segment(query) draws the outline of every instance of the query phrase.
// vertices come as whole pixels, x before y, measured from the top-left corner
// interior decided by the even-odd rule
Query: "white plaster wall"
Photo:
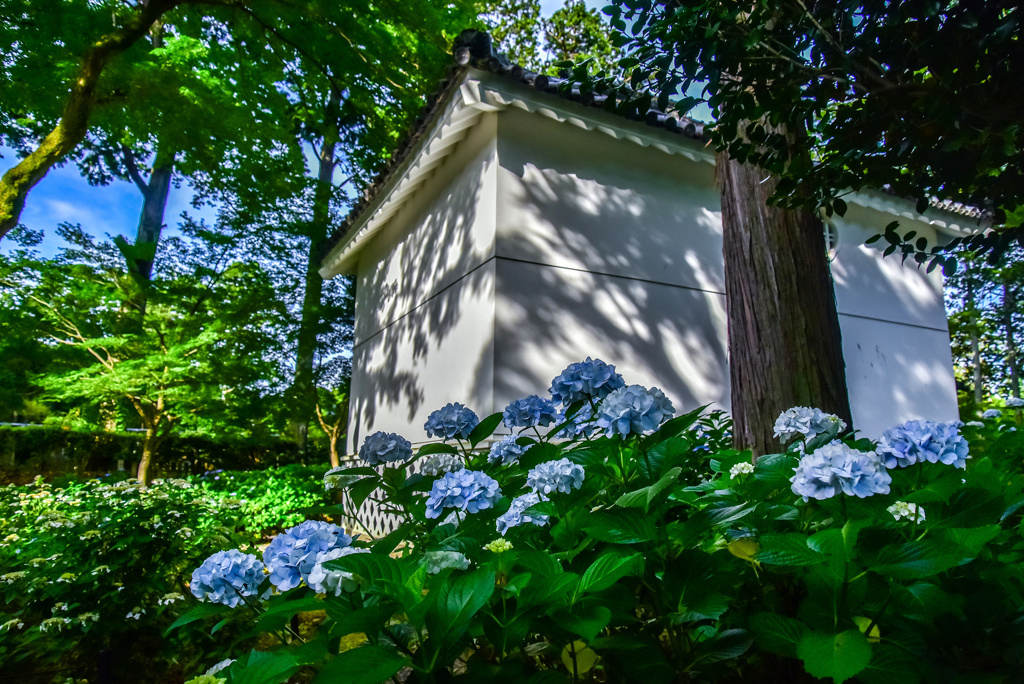
[[[381,330],[492,257],[494,252],[496,189],[495,116],[485,116],[415,195],[360,252],[358,265],[356,343]]]
[[[493,413],[495,272],[493,258],[378,333],[357,343],[354,350],[347,450],[355,453],[367,434],[380,430],[399,433],[414,443],[426,441],[423,425],[431,412],[450,402],[457,401],[467,404],[483,416]]]
[[[430,412],[451,401],[465,402],[482,417],[529,393],[545,394],[553,377],[570,363],[591,355],[616,365],[628,382],[662,387],[680,412],[708,402],[728,409],[729,387],[719,196],[713,182],[713,167],[511,108],[485,117],[414,199],[359,254],[356,341],[348,449],[355,450],[369,431],[397,431],[415,442],[423,440],[422,424]],[[892,219],[886,213],[852,205],[846,219],[838,221],[841,241],[832,265],[855,425],[868,437],[909,418],[955,419],[956,402],[939,274],[927,275],[860,244]],[[901,227],[934,237],[931,227],[903,219]]]
[[[399,432],[415,442],[426,438],[421,428],[430,412],[450,401],[481,402],[489,408],[494,307],[494,277],[493,264],[496,194],[495,116],[485,116],[413,197],[360,252],[357,266],[356,319],[347,450],[355,452],[366,434],[378,430]]]

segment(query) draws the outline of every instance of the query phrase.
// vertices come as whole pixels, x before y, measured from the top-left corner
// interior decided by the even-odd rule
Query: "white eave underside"
[[[513,107],[590,131],[595,131],[645,147],[651,147],[671,155],[681,155],[695,162],[715,163],[715,151],[693,139],[677,133],[672,133],[598,109],[546,94],[485,71],[470,69],[447,103],[443,104],[444,112],[378,191],[347,232],[322,261],[319,273],[325,280],[343,273],[353,273],[361,247],[381,230],[454,150],[484,113],[501,111]],[[976,232],[978,226],[964,225],[965,217],[933,208],[934,219],[918,215],[910,202],[873,192],[858,192],[845,196],[848,202],[914,221],[926,221],[941,232],[955,237]]]

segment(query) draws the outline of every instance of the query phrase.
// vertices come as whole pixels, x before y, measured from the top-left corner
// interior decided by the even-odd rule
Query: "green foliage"
[[[711,682],[831,679],[836,682],[943,681],[977,672],[1011,678],[1024,663],[1024,615],[1018,598],[1024,594],[1024,471],[1016,431],[996,421],[963,427],[972,454],[966,470],[926,462],[891,471],[890,493],[858,498],[842,494],[804,503],[789,487],[799,456],[831,439],[830,433],[749,465],[750,453],[723,448],[728,425],[718,417],[700,419],[700,410],[665,423],[658,432],[625,438],[594,437],[559,442],[522,436],[519,442],[532,445],[516,463],[501,465],[467,443],[423,446],[413,461],[455,452],[470,471],[482,471],[499,482],[504,495],[492,509],[428,519],[423,495],[432,483],[405,463],[335,470],[337,481],[356,500],[370,494],[398,516],[399,527],[388,536],[355,541],[371,553],[348,555],[323,563],[327,571],[344,573],[358,586],[302,603],[302,587],[267,600],[263,608],[281,618],[320,604],[328,617],[315,636],[320,654],[309,661],[323,681],[381,682],[405,667],[411,682],[429,682],[450,677],[504,681],[583,681],[592,669],[600,681]],[[550,516],[543,526],[525,523],[497,535],[494,520],[505,514],[533,465],[562,457],[586,468],[582,485],[535,505],[529,514]],[[427,572],[427,554],[462,553],[470,567]],[[367,645],[332,657],[332,643],[355,634],[366,635]],[[912,517],[897,518],[889,510],[898,500],[921,506]],[[871,449],[870,441],[848,438],[851,448]],[[279,648],[298,657],[311,646]],[[485,438],[492,420],[469,441]]]
[[[328,466],[306,466],[294,464],[255,471],[210,471],[200,476],[189,477],[189,481],[215,498],[238,507],[239,521],[253,534],[276,531],[296,525],[310,516],[303,509],[330,506],[333,502],[331,496],[324,490],[323,478]]]
[[[118,677],[157,682],[174,662],[193,670],[202,663],[214,662],[221,648],[191,628],[175,632],[168,640],[161,633],[194,602],[187,589],[191,573],[212,547],[226,548],[254,541],[233,531],[237,507],[181,480],[155,481],[152,487],[142,487],[132,480],[104,479],[75,483],[59,489],[37,480],[33,485],[0,487],[0,504],[6,512],[0,523],[0,587],[5,603],[0,620],[0,674],[11,676],[64,667],[92,667],[98,650],[111,650]]]
[[[953,242],[965,241],[971,249],[1001,255],[1021,233],[1020,208],[1024,203],[1024,166],[1018,151],[1024,143],[1024,110],[1016,97],[1008,98],[1024,61],[1020,37],[1021,7],[1013,2],[902,2],[802,3],[708,1],[679,3],[656,0],[619,0],[607,9],[617,33],[613,41],[628,54],[619,64],[630,71],[625,83],[637,91],[620,105],[624,112],[637,111],[642,116],[654,97],[662,108],[670,106],[684,113],[702,101],[710,106],[716,122],[710,133],[716,146],[737,160],[751,162],[781,177],[774,198],[779,204],[818,207],[843,215],[846,205],[840,196],[852,190],[889,188],[896,196],[918,199],[918,212],[926,212],[931,198],[991,209],[997,230]],[[621,82],[596,79],[590,85],[603,93],[621,88]],[[926,259],[949,263],[950,259],[911,247]]]

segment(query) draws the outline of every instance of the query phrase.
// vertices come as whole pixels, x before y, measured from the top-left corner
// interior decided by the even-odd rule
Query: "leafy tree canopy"
[[[831,2],[808,0],[753,0],[744,4],[720,0],[617,0],[609,11],[616,41],[629,54],[621,64],[631,71],[627,82],[635,91],[620,105],[624,111],[646,111],[654,97],[659,106],[684,113],[700,102],[709,103],[717,123],[711,131],[712,141],[736,160],[754,163],[782,177],[772,201],[785,206],[822,206],[841,215],[846,210],[842,195],[865,188],[887,189],[895,195],[917,199],[918,212],[926,211],[932,198],[960,202],[986,210],[996,230],[968,239],[969,247],[1001,255],[1015,238],[1024,240],[1024,92],[1018,87],[1024,73],[1024,44],[1020,39],[1021,7],[1005,0],[859,0]],[[585,64],[576,65],[576,77],[602,93],[618,90],[622,84],[612,79],[587,77]]]

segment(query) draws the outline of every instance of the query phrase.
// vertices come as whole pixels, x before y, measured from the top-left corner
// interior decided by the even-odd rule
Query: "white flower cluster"
[[[162,598],[157,601],[158,605],[170,605],[180,600],[184,600],[184,596],[179,593],[173,592],[165,594]]]
[[[917,520],[922,521],[926,519],[924,509],[914,504],[901,501],[898,501],[887,509],[890,514],[898,521],[904,518],[911,520]]]
[[[748,462],[741,462],[733,466],[730,470],[730,474],[731,478],[735,479],[741,475],[746,474],[752,474],[754,471],[754,467],[752,463]]]
[[[422,468],[422,474],[429,476],[436,476],[465,469],[464,462],[460,456],[453,454],[438,454],[427,459]]]
[[[446,569],[453,569],[466,570],[470,565],[469,559],[464,555],[458,552],[448,551],[433,551],[425,554],[423,561],[426,571],[430,574],[437,574]]]
[[[144,609],[137,606],[129,612],[126,616],[127,619],[132,619],[139,620],[142,615],[146,613],[145,609]]]

